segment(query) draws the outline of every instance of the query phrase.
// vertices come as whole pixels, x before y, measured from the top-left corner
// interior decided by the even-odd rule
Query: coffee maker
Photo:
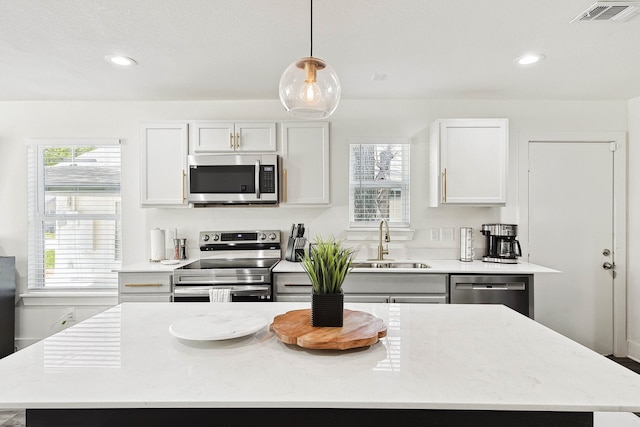
[[[486,252],[482,259],[484,262],[507,263],[518,263],[517,258],[521,256],[521,246],[516,238],[517,234],[517,225],[509,224],[483,224],[481,228],[481,233],[486,236]]]

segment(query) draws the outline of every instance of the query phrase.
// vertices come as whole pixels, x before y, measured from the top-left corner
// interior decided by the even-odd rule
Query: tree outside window
[[[401,227],[409,227],[410,200],[409,193],[410,188],[409,181],[410,143],[388,142],[390,143],[362,143],[350,145],[350,225],[356,227],[377,225],[382,218],[387,221],[390,226]]]

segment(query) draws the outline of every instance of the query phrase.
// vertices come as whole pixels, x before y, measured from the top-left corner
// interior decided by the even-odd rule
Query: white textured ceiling
[[[628,99],[640,96],[640,15],[626,22],[568,22],[595,2],[590,0],[314,0],[314,55],[330,63],[339,74],[345,99],[435,98],[439,99]],[[163,100],[276,99],[280,74],[295,59],[309,54],[309,0],[0,0],[0,100]],[[514,59],[526,51],[544,52],[546,59],[536,67],[516,67]],[[104,55],[122,54],[138,60],[138,66],[126,70],[106,63]],[[372,81],[372,73],[386,74],[386,80]]]

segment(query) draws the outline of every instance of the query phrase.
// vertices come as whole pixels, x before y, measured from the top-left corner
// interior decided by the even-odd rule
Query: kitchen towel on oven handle
[[[210,302],[231,302],[231,290],[227,288],[225,289],[217,289],[211,288],[213,289],[209,289],[209,296]]]

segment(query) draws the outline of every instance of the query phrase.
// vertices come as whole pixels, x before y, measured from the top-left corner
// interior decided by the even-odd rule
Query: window
[[[28,252],[28,289],[96,289],[117,287],[117,273],[112,272],[121,266],[121,247],[120,146],[118,140],[94,140],[84,141],[32,140],[28,148],[29,175],[28,182],[29,243]]]
[[[355,227],[366,227],[377,226],[382,219],[386,220],[390,227],[409,227],[410,223],[410,144],[408,139],[396,140],[382,143],[368,143],[364,140],[350,145],[350,226]]]

